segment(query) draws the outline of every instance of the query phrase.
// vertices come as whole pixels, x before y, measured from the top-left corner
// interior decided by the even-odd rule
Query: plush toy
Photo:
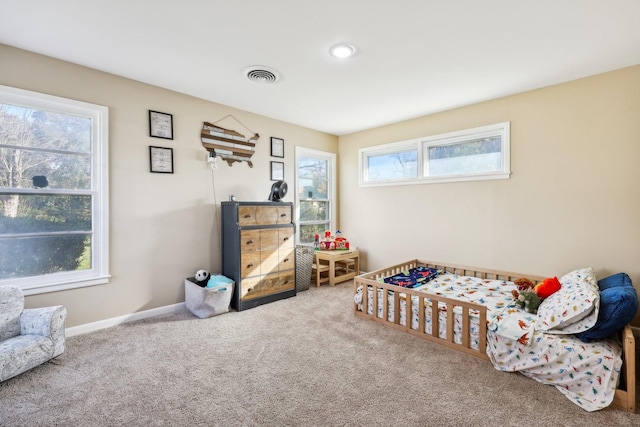
[[[545,299],[551,295],[561,289],[561,284],[556,276],[552,278],[545,279],[534,287],[536,293],[540,298]]]
[[[516,300],[517,305],[529,313],[536,314],[538,308],[542,301],[560,289],[562,285],[556,277],[545,279],[536,285],[530,280],[526,278],[517,278],[514,282],[518,290],[513,290],[512,294]]]
[[[535,287],[534,283],[527,278],[519,278],[514,281],[514,283],[520,292],[533,289]]]
[[[210,273],[207,271],[203,269],[199,270],[195,273],[195,278],[196,282],[199,286],[204,287],[206,286],[210,277]]]
[[[535,291],[528,290],[520,292],[513,290],[512,293],[516,301],[516,303],[519,307],[524,309],[527,313],[537,314],[537,310],[543,300],[537,295]]]

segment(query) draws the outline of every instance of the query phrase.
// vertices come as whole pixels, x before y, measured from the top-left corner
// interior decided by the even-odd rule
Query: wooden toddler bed
[[[435,269],[463,277],[510,282],[520,277],[526,277],[536,284],[545,278],[541,277],[464,266],[426,261],[414,260],[361,275],[354,278],[354,315],[360,318],[371,320],[462,352],[487,361],[491,360],[487,352],[487,325],[491,317],[486,306],[478,303],[450,298],[433,292],[384,283],[382,279],[413,269],[424,267]],[[618,384],[611,387],[616,387],[611,405],[635,413],[635,340],[630,326],[626,325],[621,333],[622,357],[622,365]],[[590,344],[578,344],[583,348]],[[448,317],[447,313],[456,313]],[[425,307],[422,311],[417,307]]]

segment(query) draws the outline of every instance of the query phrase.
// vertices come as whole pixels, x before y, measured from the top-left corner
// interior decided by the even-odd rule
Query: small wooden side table
[[[329,266],[328,277],[330,286],[335,286],[336,283],[340,283],[352,279],[359,274],[359,250],[357,249],[349,250],[315,251],[315,260],[316,268],[322,268],[325,266]],[[336,268],[336,264],[345,266],[343,269]],[[315,284],[319,286],[320,282]]]

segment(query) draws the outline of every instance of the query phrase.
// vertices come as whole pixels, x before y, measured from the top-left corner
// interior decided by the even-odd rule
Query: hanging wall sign
[[[225,161],[231,166],[235,162],[246,162],[251,167],[253,167],[251,159],[255,151],[255,141],[259,139],[259,134],[255,133],[253,137],[249,138],[233,130],[226,129],[214,124],[208,122],[204,122],[201,134],[202,145],[209,151],[214,153]]]

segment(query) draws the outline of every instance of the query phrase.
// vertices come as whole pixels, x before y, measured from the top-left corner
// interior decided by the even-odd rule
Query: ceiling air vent
[[[274,83],[280,79],[280,74],[275,70],[268,67],[262,66],[250,66],[245,69],[245,76],[251,81],[259,83]]]

